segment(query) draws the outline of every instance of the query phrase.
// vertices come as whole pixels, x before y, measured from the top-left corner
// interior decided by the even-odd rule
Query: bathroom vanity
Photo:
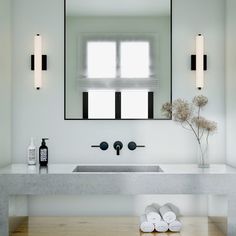
[[[133,167],[121,166],[84,166],[76,164],[54,164],[44,168],[12,163],[24,163],[28,140],[32,137],[50,137],[49,150],[50,154],[49,163],[165,163],[196,163],[196,145],[191,135],[180,130],[172,124],[171,117],[166,118],[162,112],[162,105],[178,98],[189,99],[201,93],[197,88],[202,88],[202,94],[208,97],[211,102],[207,114],[218,123],[219,129],[212,140],[208,158],[215,163],[229,163],[236,166],[235,153],[236,126],[235,121],[235,78],[236,70],[235,61],[236,55],[235,44],[236,0],[150,0],[103,0],[99,1],[89,0],[0,0],[0,43],[2,50],[0,54],[0,144],[0,236],[9,236],[9,199],[14,196],[105,194],[118,195],[161,194],[224,195],[228,200],[228,236],[236,236],[236,169],[224,164],[213,165],[208,169],[200,169],[194,164],[176,164]],[[196,73],[196,51],[195,37],[199,34],[205,37],[205,50],[199,50],[207,56],[200,57],[201,61],[206,57],[209,63],[198,68],[201,73]],[[197,75],[206,75],[205,85],[195,87]],[[127,143],[134,140],[146,149],[141,148],[132,153],[136,145]],[[122,155],[118,157],[121,147],[121,143],[117,143],[112,147],[115,138],[123,141]],[[181,201],[182,205],[192,208],[191,200]],[[98,150],[97,143],[104,140],[108,141]],[[204,199],[203,208],[207,205],[207,199]],[[121,212],[125,211],[126,204]]]
[[[58,164],[50,165],[46,168],[28,166],[23,164],[14,164],[0,170],[0,236],[8,236],[8,214],[9,196],[14,195],[41,195],[46,194],[50,195],[63,194],[128,194],[132,195],[145,194],[194,194],[227,195],[228,199],[228,236],[236,236],[236,226],[234,222],[236,221],[236,188],[234,188],[236,181],[236,169],[224,164],[217,164],[213,165],[208,169],[199,169],[196,165],[190,164],[166,165],[154,166],[146,165],[135,166],[130,170],[125,166],[115,166],[116,171],[108,172],[106,170],[108,166],[97,166],[62,164]]]

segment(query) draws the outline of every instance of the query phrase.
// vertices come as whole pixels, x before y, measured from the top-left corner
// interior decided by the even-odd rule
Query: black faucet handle
[[[129,142],[128,146],[129,150],[133,151],[137,148],[143,148],[146,146],[144,145],[138,145],[134,142]]]
[[[101,142],[100,145],[93,145],[90,147],[95,148],[99,148],[104,151],[108,149],[109,147],[109,146],[107,142]]]

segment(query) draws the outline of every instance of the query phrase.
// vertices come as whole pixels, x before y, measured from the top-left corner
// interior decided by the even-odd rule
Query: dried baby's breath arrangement
[[[202,95],[193,98],[192,102],[188,102],[188,101],[181,99],[174,100],[172,104],[171,103],[167,103],[163,104],[162,108],[162,112],[166,117],[171,118],[175,121],[181,124],[183,128],[192,131],[196,138],[201,150],[202,154],[206,151],[202,149],[202,142],[206,140],[206,145],[205,149],[207,149],[209,136],[211,134],[217,130],[217,123],[213,121],[208,120],[200,115],[203,108],[204,107],[206,106],[208,102],[208,98]]]

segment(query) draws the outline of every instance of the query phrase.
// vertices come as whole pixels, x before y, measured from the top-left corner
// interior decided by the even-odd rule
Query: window
[[[120,62],[121,74],[121,78],[149,78],[150,76],[150,47],[149,42],[121,42],[120,53]]]
[[[91,119],[115,119],[115,92],[113,91],[106,91],[92,90],[88,92],[88,118]]]
[[[114,42],[88,42],[87,45],[87,77],[90,78],[115,78],[116,74],[116,53],[117,55],[116,48],[116,43]]]
[[[86,42],[86,69],[87,73],[86,77],[94,79],[95,78],[105,79],[108,78],[121,78],[125,79],[130,78],[150,78],[151,72],[150,73],[151,57],[150,53],[151,49],[150,47],[151,41],[149,40],[131,40],[125,39],[123,40],[108,40],[110,41],[88,40]]]
[[[122,96],[121,103],[121,118],[124,119],[134,119],[132,118],[141,119],[148,119],[148,90],[138,91],[133,90],[135,91],[122,91],[121,96]]]
[[[121,40],[113,39],[106,40],[92,39],[86,41],[86,79],[93,81],[101,81],[100,87],[102,83],[106,87],[106,91],[97,89],[94,85],[92,89],[88,89],[83,104],[85,108],[84,111],[84,118],[93,119],[144,119],[153,118],[153,93],[146,90],[138,90],[123,88],[123,83],[119,90],[116,86],[110,87],[106,85],[112,80],[117,82],[113,83],[115,84],[127,81],[131,81],[131,79],[149,79],[151,76],[151,40],[129,39],[126,38]],[[150,99],[150,94],[152,94],[152,99]],[[152,105],[150,110],[150,104]]]

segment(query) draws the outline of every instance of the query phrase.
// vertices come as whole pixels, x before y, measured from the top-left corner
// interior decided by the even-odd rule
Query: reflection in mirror
[[[164,119],[161,112],[161,108],[162,104],[171,100],[171,0],[74,0],[65,0],[65,113],[65,119]]]

